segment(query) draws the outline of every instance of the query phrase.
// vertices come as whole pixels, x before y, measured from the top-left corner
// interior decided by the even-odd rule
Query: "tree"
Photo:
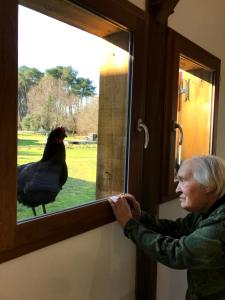
[[[77,80],[77,88],[76,92],[80,97],[81,104],[82,106],[84,96],[85,97],[89,97],[95,95],[95,91],[96,87],[92,85],[92,81],[91,80],[87,78],[79,77]]]
[[[27,101],[27,94],[31,87],[32,86],[37,84],[44,75],[44,74],[35,68],[30,68],[26,66],[21,66],[18,71],[18,112],[20,120],[25,116],[26,116],[28,108]]]
[[[39,130],[41,127],[41,116],[37,114],[38,115],[31,115],[27,114],[23,119],[21,123],[21,126],[23,130],[33,130],[31,131]]]
[[[75,70],[70,66],[65,67],[61,66],[56,66],[55,68],[47,69],[46,71],[46,75],[48,76],[52,76],[53,78],[62,80],[66,84],[65,87],[67,92],[70,93],[72,89],[73,86],[76,85],[77,79],[78,71]]]
[[[79,72],[75,70],[70,66],[65,67],[59,66],[47,70],[43,73],[36,69],[23,66],[19,68],[18,108],[19,122],[23,128],[30,128],[50,130],[57,126],[61,125],[65,126],[69,131],[76,131],[76,119],[79,112],[84,106],[83,103],[83,98],[91,97],[95,95],[95,88],[90,79],[77,76]]]
[[[94,96],[96,87],[94,86],[92,81],[88,78],[78,77],[78,72],[75,70],[70,66],[65,67],[61,66],[57,66],[57,67],[50,69],[46,70],[47,77],[48,76],[52,76],[53,78],[62,80],[65,84],[65,90],[68,94],[72,94],[80,97],[80,108],[83,102],[83,98],[86,97]]]
[[[46,76],[41,79],[38,85],[32,87],[28,94],[28,111],[31,116],[35,116],[40,115],[40,122],[42,129],[50,130],[58,126],[63,125],[73,132],[75,129],[75,117],[78,110],[77,106],[79,100],[74,95],[70,95],[64,90],[65,85],[63,81],[59,79],[56,79],[50,76]]]
[[[32,86],[37,85],[40,80],[44,75],[44,74],[35,68],[30,68],[26,66],[20,66],[18,72],[18,118],[20,123],[27,114],[28,110],[28,106],[27,95],[28,92]]]
[[[98,97],[94,96],[96,97],[91,98],[91,102],[86,105],[82,107],[78,115],[77,116],[77,130],[80,134],[84,134],[86,135],[89,133],[97,133],[98,131]]]

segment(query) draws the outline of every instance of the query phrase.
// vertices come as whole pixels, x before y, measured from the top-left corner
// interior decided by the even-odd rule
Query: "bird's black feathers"
[[[54,201],[57,195],[62,188],[66,181],[68,177],[68,172],[66,163],[66,159],[65,146],[63,141],[66,136],[64,127],[58,127],[52,131],[49,135],[41,160],[37,162],[33,162],[19,166],[18,166],[17,170],[18,174],[17,183],[17,198],[19,202],[32,208],[37,206],[41,204],[46,204]]]

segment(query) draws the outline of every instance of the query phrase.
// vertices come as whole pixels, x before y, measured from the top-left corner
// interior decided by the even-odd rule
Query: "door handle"
[[[174,130],[178,129],[179,131],[178,149],[178,157],[177,162],[178,166],[176,167],[180,167],[182,160],[182,151],[183,135],[183,130],[180,124],[175,121],[174,122]]]
[[[138,120],[137,129],[140,133],[143,129],[144,130],[145,136],[144,148],[145,150],[148,146],[149,142],[149,132],[147,126],[144,124],[142,119],[140,117]]]
[[[180,124],[176,122],[174,122],[174,129],[178,129],[179,131],[179,139],[178,144],[181,145],[182,145],[183,141],[183,130]]]

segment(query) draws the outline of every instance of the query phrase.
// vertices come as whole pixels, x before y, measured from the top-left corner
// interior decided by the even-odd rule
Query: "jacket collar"
[[[225,194],[215,202],[207,212],[203,214],[203,219],[205,219],[209,217],[209,215],[210,215],[221,206],[224,204],[225,204]]]

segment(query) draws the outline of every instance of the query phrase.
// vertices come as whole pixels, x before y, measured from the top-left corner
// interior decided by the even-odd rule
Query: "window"
[[[1,48],[1,57],[0,64],[3,76],[1,92],[2,110],[3,116],[0,129],[5,142],[1,149],[5,155],[1,156],[0,165],[1,186],[0,197],[0,220],[2,225],[1,238],[1,262],[14,257],[110,222],[114,219],[106,197],[115,194],[128,190],[138,196],[140,182],[132,179],[139,174],[141,179],[142,145],[142,137],[137,130],[137,119],[143,117],[140,105],[145,100],[145,85],[146,67],[143,58],[146,54],[145,50],[146,25],[144,13],[131,4],[114,1],[89,3],[89,1],[82,1],[82,7],[71,2],[54,0],[48,2],[48,5],[40,0],[20,1],[23,10],[31,10],[32,14],[42,14],[43,18],[54,18],[50,21],[59,22],[63,26],[69,26],[73,29],[78,28],[83,31],[83,35],[90,34],[104,42],[102,59],[104,58],[98,70],[100,79],[95,93],[86,97],[83,102],[78,104],[79,108],[85,108],[97,99],[98,104],[97,115],[98,122],[96,131],[92,130],[84,132],[85,139],[68,134],[66,152],[82,149],[86,147],[95,151],[88,156],[95,163],[89,163],[94,175],[92,195],[88,195],[86,202],[87,190],[82,193],[80,203],[73,203],[59,209],[51,209],[47,207],[47,214],[38,213],[34,219],[31,214],[17,217],[17,165],[40,160],[46,140],[42,132],[33,136],[21,131],[17,133],[17,129],[33,129],[34,123],[38,118],[34,113],[40,114],[41,109],[45,107],[45,116],[52,117],[52,124],[49,128],[42,120],[42,126],[34,130],[49,131],[53,128],[61,125],[68,118],[71,109],[74,113],[78,108],[70,102],[71,90],[77,86],[68,86],[62,78],[48,77],[49,73],[56,71],[55,65],[38,69],[35,65],[29,65],[17,63],[17,29],[18,23],[17,16],[18,6],[15,0],[4,6],[2,22],[4,44]],[[25,108],[21,106],[24,102],[19,97],[21,79],[26,70],[30,72],[32,68],[37,68],[37,81],[24,96],[29,99]],[[60,98],[67,104],[63,109],[64,113],[58,122],[59,113],[55,115],[49,112],[59,107],[50,107],[51,102],[61,105]],[[44,97],[49,103],[43,102],[40,107],[35,107],[42,99],[37,100],[36,95],[42,96],[42,92],[47,90],[46,86],[53,88],[50,94]],[[76,180],[81,187],[81,178],[73,177],[72,168],[68,162],[69,177],[74,185]],[[20,44],[24,34],[20,32],[19,41],[19,59],[22,54]],[[94,49],[94,43],[92,43],[93,48],[89,50],[88,55],[97,60],[93,55]],[[77,74],[79,84],[85,76]],[[72,101],[79,96],[82,91],[81,87]],[[58,34],[58,41],[62,43],[63,35]],[[29,149],[25,149],[26,144],[35,145]],[[134,156],[138,163],[131,165]],[[50,47],[47,40],[42,46]],[[27,48],[31,47],[32,34]],[[60,67],[66,67],[62,63],[57,61]],[[71,67],[63,71],[74,71]],[[67,124],[70,133],[73,129]],[[35,147],[40,142],[41,148]],[[92,106],[91,115],[95,112]],[[84,165],[81,171],[86,170]],[[68,31],[64,28],[65,35]],[[97,136],[97,145],[95,140]]]
[[[190,41],[170,29],[169,28],[168,41],[167,74],[165,95],[165,126],[164,130],[165,138],[163,171],[165,175],[163,182],[163,194],[162,201],[166,201],[172,198],[176,197],[174,179],[182,161],[195,155],[205,155],[215,153],[215,144],[216,122],[217,112],[220,60]]]
[[[18,51],[19,55],[18,86],[18,192],[17,219],[22,220],[46,213],[51,213],[86,204],[113,194],[119,194],[125,190],[126,180],[126,161],[128,124],[129,116],[128,107],[130,88],[128,79],[131,72],[130,57],[129,51],[130,33],[70,3],[71,9],[76,14],[81,11],[85,18],[94,18],[94,21],[107,26],[107,32],[102,31],[100,37],[22,6],[19,6],[19,30]],[[66,129],[65,149],[53,141],[47,139],[51,131],[60,126]],[[42,158],[46,143],[54,147],[46,160]],[[94,25],[90,28],[93,32]]]
[[[182,160],[186,159],[198,154],[203,155],[207,155],[212,152],[213,115],[214,103],[214,77],[213,71],[200,65],[195,63],[186,57],[180,56],[179,71],[178,93],[177,106],[176,128],[180,126],[182,130],[179,134],[176,129],[176,136],[175,159],[176,163],[175,170],[181,164]],[[182,138],[182,142],[178,141]],[[182,134],[181,138],[178,136]]]

